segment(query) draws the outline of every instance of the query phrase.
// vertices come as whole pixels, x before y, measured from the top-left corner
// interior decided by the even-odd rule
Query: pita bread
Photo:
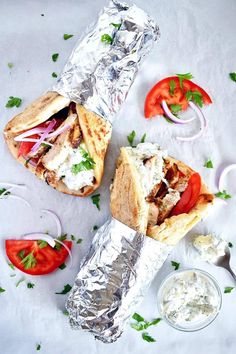
[[[9,121],[4,130],[4,137],[10,151],[14,158],[40,178],[59,191],[64,193],[83,197],[91,194],[98,188],[101,182],[104,170],[104,161],[107,149],[111,136],[111,124],[96,114],[87,110],[79,104],[76,104],[76,110],[77,122],[82,132],[83,140],[90,155],[95,163],[94,174],[95,176],[93,185],[84,187],[79,190],[71,190],[62,181],[55,177],[55,173],[48,170],[44,163],[44,157],[49,156],[48,158],[56,154],[56,149],[52,148],[40,159],[36,167],[26,162],[22,156],[18,157],[19,143],[14,140],[16,136],[48,120],[53,115],[70,105],[70,100],[55,92],[47,92],[32,103],[22,112]],[[69,130],[58,136],[56,142],[67,138]],[[72,130],[73,124],[71,117],[66,119]]]
[[[148,226],[148,216],[149,206],[145,199],[145,195],[140,180],[140,176],[129,155],[129,154],[123,146],[118,160],[117,167],[113,184],[111,187],[111,210],[112,216],[130,227],[151,237],[157,240],[174,246],[180,239],[184,237],[189,230],[204,217],[206,216],[213,203],[214,197],[208,190],[203,182],[201,186],[201,191],[197,202],[193,209],[188,214],[184,213],[176,216],[168,217],[159,225]],[[182,162],[171,157],[168,157],[164,160],[177,164],[179,170],[186,175],[192,175],[195,171]]]

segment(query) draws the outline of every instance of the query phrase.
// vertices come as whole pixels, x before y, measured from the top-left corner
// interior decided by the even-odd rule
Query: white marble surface
[[[36,352],[35,344],[41,341],[41,353],[54,354],[101,353],[155,353],[192,354],[223,353],[232,354],[236,352],[236,339],[235,335],[236,291],[223,296],[223,305],[219,316],[214,323],[204,330],[194,333],[187,333],[176,331],[163,322],[149,331],[158,341],[153,344],[142,341],[140,334],[129,328],[115,344],[107,345],[95,341],[91,335],[71,330],[62,311],[66,296],[54,295],[55,291],[61,290],[64,284],[73,282],[81,259],[90,245],[93,234],[91,230],[94,224],[101,225],[109,216],[109,184],[114,172],[114,164],[119,152],[119,147],[127,144],[126,137],[133,128],[137,133],[138,139],[146,132],[149,141],[157,141],[174,156],[183,160],[201,173],[213,191],[217,191],[215,178],[217,170],[224,164],[235,162],[236,105],[235,101],[236,85],[228,77],[228,73],[236,70],[235,14],[236,0],[166,0],[135,0],[136,4],[149,11],[159,24],[162,34],[161,39],[143,66],[114,125],[113,136],[107,158],[105,175],[101,189],[101,213],[96,209],[89,198],[83,200],[60,194],[36,178],[13,160],[0,136],[0,155],[1,181],[9,181],[27,184],[29,190],[21,194],[33,204],[32,211],[17,201],[0,200],[1,269],[0,284],[7,291],[0,295],[0,353],[5,354],[30,354]],[[0,99],[0,131],[10,118],[43,92],[55,82],[51,75],[53,71],[60,72],[78,37],[106,2],[102,0],[50,0],[0,0],[0,59],[1,92]],[[41,207],[56,210],[63,222],[64,231],[83,238],[83,244],[74,246],[75,267],[71,270],[67,268],[45,277],[25,277],[36,284],[34,289],[27,289],[24,282],[16,289],[15,282],[23,276],[19,271],[14,279],[10,277],[11,271],[6,263],[3,239],[10,237],[17,237],[24,233],[38,230],[56,232],[52,220],[40,214]],[[177,143],[174,138],[175,134],[192,129],[170,125],[160,118],[146,121],[143,116],[143,106],[145,94],[156,81],[177,72],[193,72],[196,81],[210,93],[214,102],[212,106],[204,109],[209,123],[208,130],[204,137],[194,143]],[[219,282],[222,290],[225,286],[236,286],[225,271],[196,260],[188,245],[188,238],[181,242],[154,281],[148,294],[138,311],[148,319],[157,316],[156,295],[158,287],[165,274],[171,271],[170,260],[180,261],[182,268],[196,266],[209,271]],[[235,230],[235,196],[224,206],[215,207],[209,218],[198,225],[196,229],[201,232],[213,232],[235,243],[232,250],[233,264],[236,270],[236,251]],[[22,97],[23,103],[21,108],[4,108],[10,95]],[[232,173],[225,186],[232,194],[236,193],[235,180],[236,174]],[[209,171],[202,166],[207,157],[212,157],[215,168]],[[72,33],[75,37],[65,42],[62,37],[64,33]],[[51,55],[57,51],[60,55],[56,63],[51,62]],[[15,64],[10,71],[7,65],[8,61]]]

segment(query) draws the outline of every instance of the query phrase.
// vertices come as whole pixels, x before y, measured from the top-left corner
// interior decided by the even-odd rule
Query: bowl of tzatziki
[[[199,269],[187,269],[173,272],[164,279],[158,291],[158,309],[161,315],[166,322],[173,327],[179,330],[186,331],[196,331],[202,329],[212,323],[217,316],[220,310],[222,302],[222,295],[219,286],[214,278],[208,273]]]

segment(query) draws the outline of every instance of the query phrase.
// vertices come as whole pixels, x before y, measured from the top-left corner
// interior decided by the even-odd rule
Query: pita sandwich
[[[111,124],[96,114],[75,103],[55,92],[47,92],[32,103],[22,112],[9,121],[4,130],[4,137],[10,151],[14,158],[27,168],[38,177],[57,190],[64,193],[83,197],[91,194],[98,188],[101,182],[104,170],[104,161],[107,149],[111,136]]]
[[[169,156],[165,151],[161,150],[157,144],[143,143],[134,148],[130,147],[122,147],[118,161],[114,181],[111,187],[111,210],[112,216],[137,231],[145,234],[157,240],[174,246],[180,239],[184,237],[189,230],[204,217],[205,217],[213,203],[214,195],[209,192],[206,186],[201,179],[200,175],[184,163]]]

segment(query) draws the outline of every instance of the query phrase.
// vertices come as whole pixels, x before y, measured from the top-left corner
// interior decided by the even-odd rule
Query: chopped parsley
[[[37,243],[40,249],[47,247],[48,243],[46,241],[42,240],[38,240]]]
[[[62,270],[66,268],[66,264],[64,263],[62,263],[58,268]]]
[[[36,351],[42,350],[41,349],[41,344],[37,343],[39,344],[36,344]]]
[[[25,255],[25,250],[22,250],[18,252],[17,256],[18,256],[22,261]]]
[[[3,194],[3,196],[7,196],[7,195],[11,194],[9,190],[8,192],[6,188],[2,188],[1,190],[0,188],[0,198]]]
[[[8,266],[13,270],[15,270],[15,268],[13,264],[12,263],[8,263]]]
[[[64,34],[63,36],[64,40],[67,40],[73,37],[75,35],[71,34]]]
[[[107,44],[112,44],[113,42],[113,38],[108,34],[103,34],[101,37],[101,41]]]
[[[25,278],[21,278],[16,284],[16,288],[17,287],[23,282],[24,282]]]
[[[132,317],[132,318],[138,322],[143,322],[144,320],[144,318],[140,315],[138,313],[134,313]]]
[[[204,167],[209,168],[213,168],[213,166],[214,168],[213,163],[211,159],[209,159],[205,162]]]
[[[42,17],[44,17],[44,14],[41,14]]]
[[[51,57],[53,62],[56,62],[59,56],[59,53],[55,53],[51,55],[53,56]]]
[[[77,244],[81,244],[83,240],[84,239],[79,238],[76,242]]]
[[[151,326],[157,325],[161,320],[161,318],[157,318],[152,321],[147,321],[140,315],[137,313],[133,313],[135,314],[132,317],[135,321],[136,319],[136,323],[131,323],[131,327],[137,331],[140,331],[145,330]]]
[[[93,231],[94,231],[98,230],[98,226],[96,225],[93,226]]]
[[[178,270],[180,266],[180,263],[173,261],[171,261],[171,264],[174,268],[174,270]]]
[[[65,286],[64,284],[64,288],[61,292],[57,292],[54,294],[62,294],[62,295],[66,294],[72,289],[71,285],[67,284]]]
[[[74,235],[71,235],[71,240],[73,241],[77,240],[76,239]]]
[[[119,30],[121,26],[121,23],[115,24],[117,23],[110,23],[110,25],[111,25]]]
[[[53,72],[52,75],[53,78],[57,78],[57,76],[58,76],[56,72]]]
[[[35,267],[37,263],[36,258],[34,256],[33,252],[30,252],[28,255],[23,258],[21,262],[23,265],[25,269],[30,269]]]
[[[191,73],[187,73],[185,74],[175,74],[178,76],[180,85],[180,88],[183,89],[183,80],[188,79],[186,80],[190,80],[194,77],[193,76]]]
[[[169,83],[169,92],[171,96],[174,96],[174,92],[176,85],[175,81],[174,80],[170,80]]]
[[[32,289],[34,288],[35,284],[34,284],[30,282],[27,283],[27,288]]]
[[[62,311],[65,316],[69,316],[69,312],[66,310],[64,310]]]
[[[185,95],[187,100],[190,101],[190,100],[195,102],[198,106],[202,107],[203,105],[203,98],[201,93],[197,90],[194,91],[188,90]]]
[[[232,81],[236,82],[236,72],[233,72],[229,73],[229,76]]]
[[[171,104],[170,106],[171,112],[175,114],[176,113],[180,112],[182,110],[182,106],[178,104]]]
[[[5,106],[5,107],[10,108],[11,108],[15,106],[15,107],[19,107],[21,105],[22,101],[22,99],[17,97],[10,96],[8,101]]]
[[[62,242],[66,240],[67,238],[67,234],[63,234],[57,238],[58,240]],[[56,242],[56,245],[54,247],[56,250],[60,250],[62,246],[60,243]]]
[[[140,143],[144,143],[146,139],[146,134],[145,132],[141,139]]]
[[[91,196],[92,202],[97,208],[99,211],[100,209],[100,194],[96,194],[96,195]]]
[[[14,64],[9,62],[8,64],[7,64],[9,69],[12,69],[14,65]]]
[[[95,164],[94,160],[90,157],[89,153],[86,151],[81,147],[79,149],[82,156],[84,160],[77,164],[72,165],[71,170],[71,171],[73,174],[77,175],[79,172],[93,169]]]
[[[230,242],[228,242],[228,247],[232,248],[233,246],[234,245]]]
[[[215,194],[215,196],[219,198],[224,199],[226,200],[231,198],[231,195],[226,192],[226,190],[222,190],[224,191],[220,191]]]
[[[141,334],[143,335],[142,336],[143,340],[147,341],[148,342],[155,342],[157,341],[146,332],[145,332]]]
[[[4,288],[0,287],[0,293],[2,293],[6,291]]]
[[[231,293],[234,288],[235,287],[225,287],[224,289],[224,293]]]
[[[136,135],[136,132],[133,130],[127,137],[128,143],[129,141],[130,146],[133,146],[134,139]]]

